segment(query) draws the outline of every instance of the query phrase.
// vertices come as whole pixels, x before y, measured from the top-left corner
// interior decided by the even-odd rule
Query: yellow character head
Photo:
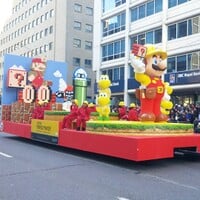
[[[98,105],[101,106],[109,105],[110,101],[110,99],[107,93],[102,92],[100,93],[99,94],[99,95],[97,99]]]
[[[99,90],[100,89],[105,89],[110,87],[111,85],[111,81],[109,79],[108,75],[102,75],[101,74],[100,79],[98,83]]]

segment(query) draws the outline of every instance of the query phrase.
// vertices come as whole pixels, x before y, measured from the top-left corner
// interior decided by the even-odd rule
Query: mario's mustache
[[[166,69],[166,67],[162,69],[158,67],[160,66],[153,64],[152,63],[152,68],[157,71],[165,71]]]

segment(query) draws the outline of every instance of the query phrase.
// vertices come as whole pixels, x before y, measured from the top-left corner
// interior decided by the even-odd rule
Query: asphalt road
[[[140,163],[119,159],[93,154],[46,144],[16,137],[11,135],[0,133],[0,200],[200,200],[200,159],[192,159],[180,158],[141,162]]]

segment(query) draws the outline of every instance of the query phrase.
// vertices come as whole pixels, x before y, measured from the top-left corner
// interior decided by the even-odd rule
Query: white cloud
[[[13,66],[8,69],[10,69],[23,70],[25,70],[23,66],[19,65],[21,66],[14,65]]]

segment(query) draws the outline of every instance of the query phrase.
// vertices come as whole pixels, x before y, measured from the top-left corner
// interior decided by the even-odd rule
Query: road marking
[[[145,176],[151,177],[164,182],[176,185],[178,186],[187,188],[195,190],[200,190],[198,189],[200,188],[196,187],[190,185],[182,184],[180,183],[169,179],[163,178],[159,176],[147,174],[142,174]]]
[[[0,152],[0,156],[1,155],[8,158],[12,158],[12,156],[4,153],[2,152]]]
[[[131,200],[123,197],[117,197],[118,200]]]

